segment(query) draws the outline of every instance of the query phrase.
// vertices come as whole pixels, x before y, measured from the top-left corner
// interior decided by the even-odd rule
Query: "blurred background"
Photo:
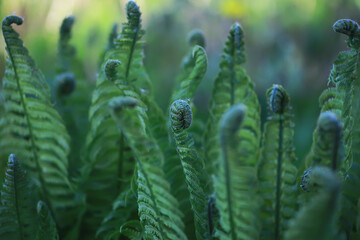
[[[266,119],[266,106],[265,91],[274,83],[280,83],[286,88],[291,97],[295,122],[295,140],[296,152],[300,163],[306,155],[311,145],[313,132],[319,112],[318,97],[326,85],[329,72],[338,52],[346,49],[345,37],[332,31],[332,26],[335,21],[342,18],[350,18],[359,22],[360,0],[152,0],[136,0],[143,14],[143,27],[146,31],[145,66],[153,82],[156,100],[162,108],[166,111],[176,75],[178,73],[181,60],[188,50],[186,39],[188,32],[195,28],[202,30],[206,37],[206,49],[208,56],[208,70],[195,98],[200,118],[206,119],[208,103],[214,80],[217,74],[221,53],[229,29],[236,20],[242,25],[245,32],[246,55],[248,60],[245,66],[249,75],[256,84],[256,90],[262,105],[262,118]],[[16,28],[37,65],[49,82],[54,76],[56,61],[58,33],[63,18],[72,14],[76,17],[71,43],[77,47],[77,56],[83,63],[83,68],[89,82],[95,82],[100,57],[106,47],[108,36],[113,24],[126,21],[125,10],[126,1],[118,0],[0,0],[0,11],[1,19],[10,14],[20,15],[25,19],[24,24]],[[4,73],[5,48],[3,38],[0,42],[0,79]]]

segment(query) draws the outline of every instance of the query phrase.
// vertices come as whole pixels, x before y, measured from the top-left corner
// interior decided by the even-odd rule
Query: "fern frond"
[[[318,124],[317,128],[314,133],[314,144],[310,154],[307,158],[307,168],[317,165],[326,166],[333,169],[334,171],[338,170],[341,165],[343,156],[342,131],[341,123],[335,114],[331,112],[322,112],[318,120]]]
[[[58,240],[59,238],[56,227],[56,225],[46,204],[45,202],[39,201],[37,205],[37,211],[39,218],[39,226],[38,231],[36,236],[36,240]]]
[[[60,72],[65,71],[69,71],[69,70],[71,66],[72,59],[75,57],[76,51],[75,47],[69,44],[69,43],[71,39],[71,33],[72,27],[75,21],[75,17],[73,16],[69,16],[63,19],[59,32],[60,38],[58,44],[58,51],[59,63],[60,67],[59,70]]]
[[[127,82],[132,82],[139,93],[147,94],[151,94],[151,83],[143,65],[143,43],[142,39],[145,33],[141,24],[141,12],[136,2],[129,0],[126,5],[127,18],[128,22],[121,25],[121,31],[114,43],[114,48],[105,54],[105,59],[116,59],[122,62],[121,66],[118,69],[119,78]]]
[[[106,48],[99,59],[100,59],[99,66],[101,67],[102,64],[105,59],[105,57],[106,53],[113,49],[115,46],[114,42],[118,35],[118,24],[116,23],[114,23],[109,34],[108,38],[108,42]]]
[[[192,98],[199,85],[205,74],[207,69],[207,58],[205,50],[201,47],[199,46],[195,46],[192,51],[192,55],[193,67],[191,73],[190,71],[188,76],[187,76],[181,81],[179,89],[175,91],[172,97],[172,101],[178,100],[181,99],[188,99]]]
[[[333,26],[333,30],[336,32],[344,34],[348,36],[349,38],[347,41],[348,46],[351,48],[358,49],[360,46],[360,29],[359,25],[355,21],[348,19],[342,19],[335,22],[335,24]]]
[[[216,163],[220,155],[220,146],[218,137],[219,133],[218,127],[222,116],[233,104],[244,103],[247,107],[247,114],[244,121],[242,130],[238,134],[248,139],[252,139],[249,145],[249,151],[256,153],[247,160],[255,165],[258,157],[258,151],[260,143],[260,106],[256,95],[254,91],[254,84],[247,75],[245,69],[241,66],[245,61],[243,34],[243,30],[241,29],[240,25],[236,23],[231,27],[227,42],[223,51],[222,59],[220,63],[220,71],[215,81],[209,107],[210,111],[210,116],[204,137],[205,143],[205,162],[209,174],[212,174],[217,168]]]
[[[158,146],[154,140],[147,135],[145,123],[140,116],[144,110],[137,105],[137,101],[133,98],[127,97],[113,99],[110,103],[115,117],[119,123],[119,126],[124,134],[137,160],[138,206],[138,211],[141,222],[145,229],[145,239],[187,239],[183,231],[184,226],[181,217],[181,213],[178,209],[178,203],[174,197],[170,194],[170,185],[165,181],[164,173],[158,165],[162,160],[163,156]]]
[[[292,121],[291,107],[289,102],[290,100],[288,95],[283,87],[279,85],[274,85],[267,91],[268,109],[268,117],[264,127],[263,139],[260,160],[258,168],[259,182],[259,193],[263,200],[260,216],[262,223],[261,239],[282,239],[283,233],[288,228],[288,222],[295,214],[297,207],[296,200],[297,196],[296,191],[297,168],[294,164],[296,160],[293,141],[294,133],[294,124]]]
[[[137,209],[136,196],[131,189],[127,189],[119,194],[119,195],[116,199],[113,204],[113,208],[107,216],[103,220],[100,227],[96,233],[96,238],[99,239],[109,240],[114,238],[119,237],[123,234],[119,229],[130,221],[134,221],[137,217]]]
[[[207,201],[205,193],[206,191],[207,177],[204,170],[204,163],[197,153],[193,146],[193,139],[185,130],[190,127],[192,120],[192,114],[190,105],[185,100],[177,100],[170,106],[170,116],[172,129],[176,144],[176,148],[180,158],[186,180],[186,182],[190,195],[190,200],[193,211],[197,239],[211,239],[211,234],[207,214]]]
[[[90,131],[88,132],[86,144],[87,153],[87,157],[83,163],[81,178],[83,189],[86,194],[87,204],[87,210],[84,218],[83,229],[87,234],[91,235],[91,231],[88,231],[89,228],[94,231],[111,209],[111,205],[116,197],[130,180],[133,175],[135,165],[135,161],[126,141],[107,107],[110,100],[115,97],[122,96],[131,96],[135,98],[140,99],[129,84],[119,77],[116,70],[120,66],[120,61],[115,59],[106,60],[97,80],[97,84],[92,97],[92,103],[89,111]]]
[[[360,45],[360,31],[357,23],[348,19],[343,19],[336,22],[333,27],[334,31],[348,35],[347,44],[350,50],[340,53],[334,64],[336,71],[336,88],[344,93],[342,114],[341,119],[343,123],[344,134],[345,156],[342,166],[342,172],[345,177],[343,192],[344,196],[342,205],[342,217],[341,221],[343,230],[346,232],[348,239],[352,234],[351,232],[355,230],[354,226],[357,213],[357,202],[360,196],[360,192],[354,189],[359,189],[360,185],[360,146],[360,114],[359,110],[360,98],[359,91],[360,93],[360,53],[359,49]]]
[[[0,216],[0,238],[6,240],[18,240],[33,239],[33,237],[36,233],[36,225],[37,225],[34,194],[34,190],[26,173],[22,168],[14,153],[9,156],[4,182],[1,189]]]
[[[72,15],[64,19],[60,28],[60,34],[58,42],[58,63],[56,67],[57,75],[52,83],[54,105],[60,114],[69,133],[72,137],[70,144],[71,151],[69,157],[69,174],[71,179],[78,177],[79,171],[81,165],[79,159],[83,158],[83,151],[86,133],[88,130],[88,120],[87,122],[88,109],[90,105],[90,98],[93,84],[87,80],[85,73],[83,69],[83,65],[76,57],[76,48],[70,44],[72,29],[75,19]]]
[[[238,131],[244,128],[245,115],[247,111],[245,105],[240,104],[236,104],[229,109],[224,115],[220,124],[220,139],[222,154],[219,159],[218,168],[216,174],[216,178],[214,182],[216,195],[216,205],[219,210],[220,216],[220,221],[221,229],[218,229],[220,239],[259,239],[259,227],[257,222],[259,203],[256,194],[258,186],[257,177],[257,171],[256,167],[251,160],[256,153],[252,149],[252,145],[254,140],[250,137],[244,138],[239,138]]]
[[[335,239],[336,231],[336,223],[338,219],[338,213],[340,206],[340,197],[341,185],[334,172],[327,168],[317,166],[312,169],[308,185],[309,184],[319,189],[317,194],[313,196],[309,203],[302,207],[295,218],[296,219],[291,220],[289,228],[285,234],[284,240],[304,239],[311,240],[324,240]]]
[[[9,152],[13,152],[23,161],[23,165],[28,171],[30,176],[35,182],[40,189],[42,197],[48,205],[58,224],[72,224],[72,219],[66,214],[71,214],[66,210],[74,207],[74,193],[68,180],[68,165],[67,158],[69,151],[69,138],[60,115],[55,111],[50,101],[50,93],[49,88],[41,73],[36,69],[34,61],[30,57],[27,50],[23,47],[23,43],[11,26],[12,23],[20,25],[23,21],[19,16],[8,16],[3,20],[2,27],[3,33],[7,47],[8,57],[7,61],[11,62],[11,68],[6,70],[3,82],[3,91],[5,99],[5,106],[6,110],[5,117],[8,126],[0,133],[0,147],[5,153]],[[67,216],[67,221],[62,221],[62,218]]]

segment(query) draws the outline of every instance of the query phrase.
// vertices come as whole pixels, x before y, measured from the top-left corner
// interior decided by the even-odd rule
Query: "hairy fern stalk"
[[[243,66],[246,60],[245,53],[244,31],[239,23],[231,25],[219,65],[219,72],[215,78],[207,122],[198,117],[193,98],[207,71],[207,59],[205,37],[201,30],[192,30],[188,37],[189,49],[181,64],[179,73],[174,79],[175,87],[165,111],[158,106],[152,91],[152,83],[143,64],[144,31],[142,27],[140,7],[132,0],[126,4],[127,20],[118,32],[116,23],[112,28],[107,45],[99,60],[99,71],[95,85],[90,84],[76,56],[76,48],[71,45],[72,28],[75,23],[75,16],[66,17],[59,29],[58,58],[54,77],[47,82],[12,25],[23,25],[23,19],[13,15],[6,17],[1,24],[7,52],[6,69],[0,92],[0,239],[12,240],[99,239],[193,239],[202,240],[215,239],[336,240],[360,239],[360,63],[360,26],[350,19],[338,20],[333,27],[334,31],[348,36],[347,44],[350,49],[340,53],[331,70],[327,89],[319,96],[320,113],[311,148],[305,160],[298,163],[294,151],[294,127],[290,97],[281,85],[275,84],[266,92],[268,115],[262,132],[260,126],[260,105],[251,80]]]

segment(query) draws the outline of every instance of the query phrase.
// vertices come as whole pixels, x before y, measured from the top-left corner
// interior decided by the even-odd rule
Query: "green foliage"
[[[222,153],[219,159],[218,168],[215,181],[216,205],[219,210],[220,216],[220,223],[221,229],[219,229],[220,239],[258,239],[259,235],[258,223],[257,222],[259,203],[258,199],[256,195],[258,182],[257,179],[256,167],[248,160],[253,157],[252,154],[258,154],[255,152],[251,152],[251,139],[241,139],[238,134],[244,127],[247,109],[243,104],[238,104],[231,107],[224,115],[220,123],[220,141]]]
[[[154,140],[146,134],[146,128],[144,121],[141,117],[144,110],[138,106],[136,99],[127,97],[115,98],[111,100],[110,105],[122,131],[127,139],[130,146],[137,161],[138,205],[138,209],[140,220],[145,227],[145,239],[187,239],[183,231],[184,226],[181,218],[183,214],[177,209],[178,205],[176,199],[170,193],[170,186],[165,180],[163,171],[159,166],[163,159],[161,151]]]
[[[170,115],[172,130],[173,131],[176,144],[176,148],[181,160],[181,162],[186,180],[186,182],[190,195],[190,200],[194,214],[194,220],[197,239],[210,239],[211,234],[207,217],[207,210],[206,212],[207,205],[206,192],[205,188],[207,183],[207,177],[204,171],[205,166],[203,161],[199,156],[193,146],[194,145],[193,140],[185,130],[190,127],[192,120],[192,114],[190,105],[184,100],[177,100],[170,106]]]
[[[72,219],[67,216],[68,212],[63,210],[74,207],[75,204],[73,200],[74,194],[68,178],[68,169],[69,137],[62,120],[59,114],[53,107],[50,100],[50,93],[49,88],[42,75],[36,68],[33,60],[31,59],[18,36],[11,26],[12,22],[20,26],[24,20],[16,16],[9,16],[4,19],[2,26],[4,38],[7,45],[8,56],[7,61],[8,68],[4,77],[2,90],[5,100],[5,113],[3,117],[6,126],[0,134],[0,144],[3,154],[15,153],[23,162],[23,166],[27,169],[30,176],[35,183],[39,188],[42,197],[49,206],[51,212],[55,215],[60,226],[65,227],[64,225],[72,224]],[[67,215],[66,222],[64,219]]]
[[[15,155],[11,154],[9,157],[3,185],[1,191],[0,220],[0,238],[5,240],[32,239],[36,231],[36,211],[33,202],[36,199],[33,199],[31,183],[25,172],[20,165],[18,160]]]
[[[231,28],[224,50],[220,64],[220,71],[215,81],[209,108],[210,115],[205,134],[205,153],[207,168],[211,175],[217,167],[217,161],[220,155],[219,132],[219,127],[220,120],[225,111],[235,104],[242,103],[247,106],[247,112],[242,130],[239,133],[239,137],[246,137],[251,142],[248,146],[251,153],[248,160],[252,165],[256,165],[259,150],[260,138],[260,108],[257,97],[253,89],[254,85],[246,73],[242,65],[245,61],[244,44],[243,37],[243,31],[239,24],[235,23]]]
[[[336,225],[340,203],[341,184],[334,172],[332,172],[329,168],[323,167],[315,167],[311,172],[310,180],[308,184],[315,186],[319,189],[317,194],[313,197],[309,203],[302,207],[295,218],[291,222],[289,228],[285,235],[284,239],[289,240],[298,239],[321,240],[336,239]]]
[[[45,239],[52,240],[58,240],[59,238],[56,227],[56,225],[46,204],[45,202],[39,201],[37,205],[37,211],[39,218],[39,226],[38,231],[36,236],[36,240],[47,240]]]
[[[274,85],[267,91],[268,109],[269,115],[264,127],[261,154],[259,161],[258,171],[259,175],[259,192],[262,197],[263,201],[261,209],[261,215],[262,226],[261,239],[282,239],[283,233],[288,228],[288,221],[295,216],[297,208],[297,190],[296,186],[297,170],[295,165],[296,158],[294,152],[293,138],[294,132],[294,124],[292,120],[291,108],[288,95],[283,87],[279,85]]]
[[[165,113],[158,105],[152,93],[152,85],[143,63],[144,30],[142,29],[140,8],[133,0],[126,4],[127,22],[122,24],[118,34],[116,24],[112,29],[107,47],[100,59],[101,63],[94,90],[86,78],[71,42],[72,28],[75,20],[73,16],[65,18],[60,28],[56,76],[51,76],[52,92],[11,24],[21,25],[23,20],[15,15],[4,18],[2,28],[7,50],[6,69],[0,93],[0,163],[3,182],[0,201],[0,239],[196,239],[325,239],[358,239],[360,235],[360,112],[360,77],[359,66],[360,32],[358,24],[351,20],[339,20],[334,25],[334,31],[347,35],[349,50],[340,53],[330,72],[328,87],[319,98],[321,112],[313,137],[313,144],[304,164],[297,163],[293,145],[294,128],[290,98],[282,86],[275,84],[267,91],[268,115],[262,134],[260,126],[260,107],[253,83],[243,67],[245,61],[244,32],[237,22],[231,27],[220,62],[220,70],[214,82],[207,126],[196,113],[196,107],[192,100],[207,70],[207,56],[205,50],[205,38],[201,30],[193,30],[188,37],[189,49],[182,62],[180,72],[174,80],[176,85],[170,99],[171,104]],[[302,176],[298,173],[297,168],[306,170]],[[19,156],[22,168],[15,155]]]

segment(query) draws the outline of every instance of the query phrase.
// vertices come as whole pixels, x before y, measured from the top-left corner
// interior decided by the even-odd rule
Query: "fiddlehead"
[[[215,81],[209,107],[210,115],[204,136],[205,146],[205,155],[207,171],[211,174],[218,168],[217,165],[221,150],[218,137],[219,133],[219,127],[220,119],[227,109],[236,104],[242,103],[247,106],[247,113],[243,125],[244,126],[237,134],[249,140],[249,151],[253,154],[247,159],[255,166],[258,159],[260,140],[260,106],[256,95],[254,91],[254,83],[251,81],[242,65],[245,61],[244,44],[244,34],[239,24],[235,23],[231,28],[223,52],[220,64],[220,71]]]
[[[118,60],[109,59],[105,64],[105,65],[104,69],[105,73],[107,79],[113,81],[116,76],[117,70],[116,68],[122,63]]]
[[[183,100],[177,100],[171,105],[170,110],[170,114],[171,124],[172,128],[175,133],[178,133],[190,127],[192,120],[192,113],[190,105],[185,101]]]
[[[75,17],[73,16],[69,16],[65,18],[64,19],[59,30],[60,38],[58,44],[58,50],[59,62],[61,69],[60,71],[69,71],[70,69],[71,62],[72,58],[76,55],[76,51],[75,47],[69,44],[69,43],[71,39],[72,28],[75,21]]]
[[[309,175],[308,182],[306,188],[311,189],[311,191],[313,187],[318,189],[318,191],[308,203],[302,207],[293,220],[291,220],[289,228],[285,234],[285,240],[301,239],[314,240],[320,240],[335,239],[336,233],[336,223],[338,219],[338,213],[340,206],[340,197],[341,185],[335,173],[328,168],[318,166],[313,168]]]
[[[293,141],[294,131],[294,124],[292,121],[292,117],[289,97],[285,90],[282,86],[275,84],[267,91],[268,111],[268,117],[264,127],[263,139],[261,152],[258,169],[260,186],[259,191],[263,201],[261,211],[261,218],[262,224],[261,239],[281,239],[284,231],[288,226],[288,222],[294,215],[297,209],[296,198],[297,198],[296,187],[297,168],[294,164],[296,160]]]
[[[204,33],[199,29],[194,29],[188,34],[187,41],[190,46],[193,46],[198,45],[204,48],[205,48],[206,43]]]
[[[192,120],[192,113],[190,105],[185,100],[177,100],[170,106],[170,113],[171,125],[175,140],[176,148],[180,158],[190,196],[190,200],[194,216],[196,235],[197,239],[211,239],[211,232],[208,224],[207,213],[207,201],[205,193],[205,189],[207,176],[204,170],[204,165],[203,161],[199,156],[193,146],[193,139],[185,130],[190,127]]]
[[[5,72],[5,76],[3,80],[3,90],[5,101],[6,112],[4,116],[8,124],[6,132],[1,132],[0,141],[1,148],[6,152],[11,151],[21,158],[23,162],[23,166],[28,170],[29,175],[40,189],[42,199],[47,203],[52,214],[61,228],[64,229],[73,223],[75,211],[70,211],[76,204],[68,199],[74,198],[74,193],[68,178],[68,168],[69,136],[59,114],[53,107],[50,100],[50,90],[42,74],[36,68],[34,61],[32,60],[18,35],[10,25],[11,23],[22,24],[22,18],[15,16],[9,16],[4,19],[2,26],[3,33],[7,47],[9,59],[7,60],[11,62],[11,68]],[[64,216],[69,221],[60,221]]]
[[[54,90],[56,97],[68,96],[69,95],[75,90],[76,84],[76,79],[74,75],[74,74],[67,72],[57,76],[54,83]]]
[[[360,46],[360,32],[358,23],[352,20],[348,19],[342,19],[335,22],[335,24],[333,26],[333,30],[336,32],[344,34],[348,36],[349,38],[347,41],[348,46],[351,48],[358,49]]]

